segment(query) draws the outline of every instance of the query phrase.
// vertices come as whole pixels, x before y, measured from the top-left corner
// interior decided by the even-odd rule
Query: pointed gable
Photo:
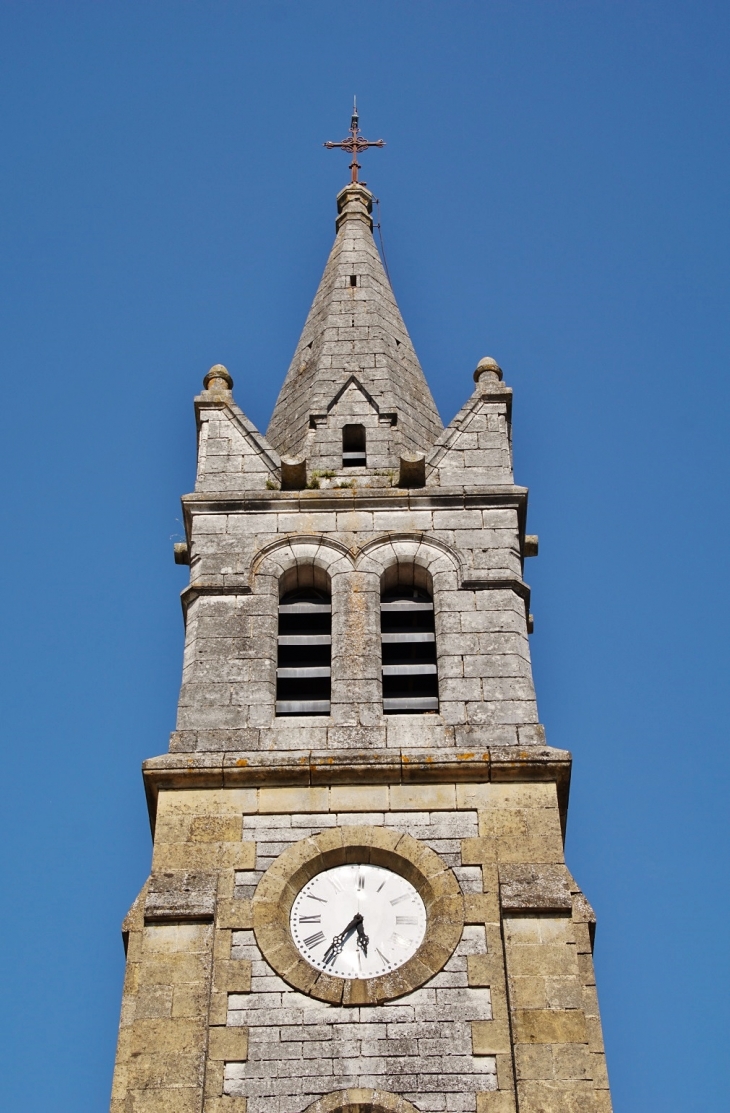
[[[442,432],[442,423],[391,289],[372,236],[372,194],[360,184],[351,184],[339,193],[336,239],[267,430],[268,439],[281,454],[320,456],[314,443],[321,415],[328,415],[346,383],[354,378],[381,414],[398,415],[387,422],[391,444],[389,457],[392,462],[402,452],[425,451]]]
[[[231,391],[232,381],[223,365],[216,365],[206,375],[204,392],[196,398],[196,413],[199,427],[196,491],[210,493],[234,493],[249,489],[265,489],[268,482],[278,484],[281,459],[233,400]]]
[[[479,363],[474,375],[477,384],[474,393],[437,440],[426,460],[428,485],[450,486],[501,485],[513,483],[511,436],[511,412],[512,390],[501,383],[502,371],[493,359],[487,357]]]

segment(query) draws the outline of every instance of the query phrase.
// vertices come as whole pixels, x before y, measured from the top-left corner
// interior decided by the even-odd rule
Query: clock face
[[[417,890],[404,878],[388,869],[367,864],[353,864],[335,867],[321,872],[305,884],[294,900],[290,917],[291,934],[298,949],[308,962],[320,970],[345,979],[366,979],[386,974],[401,966],[416,953],[424,938],[427,918],[424,904]]]

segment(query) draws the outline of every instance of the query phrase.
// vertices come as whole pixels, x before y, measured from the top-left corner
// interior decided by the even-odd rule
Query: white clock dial
[[[367,864],[354,864],[335,867],[320,873],[306,883],[294,900],[290,917],[291,932],[298,950],[316,968],[338,977],[349,979],[373,978],[390,972],[401,966],[416,953],[424,938],[427,918],[424,904],[417,890],[404,878],[388,869]]]

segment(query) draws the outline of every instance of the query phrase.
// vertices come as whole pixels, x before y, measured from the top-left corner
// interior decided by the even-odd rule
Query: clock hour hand
[[[367,949],[369,941],[369,937],[365,934],[361,915],[360,920],[356,925],[357,931],[357,945],[362,951],[367,958]]]
[[[331,944],[324,956],[323,962],[328,963],[340,953],[346,940],[353,930],[358,929],[358,945],[361,945],[360,936],[362,929],[362,915],[357,913],[342,932],[334,936]]]

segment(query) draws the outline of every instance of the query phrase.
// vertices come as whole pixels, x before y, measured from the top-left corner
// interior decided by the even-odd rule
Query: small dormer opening
[[[349,286],[352,287],[356,287],[357,285],[357,276],[351,274],[349,277]]]
[[[366,467],[366,433],[365,426],[361,424],[348,424],[343,427],[343,467]]]

